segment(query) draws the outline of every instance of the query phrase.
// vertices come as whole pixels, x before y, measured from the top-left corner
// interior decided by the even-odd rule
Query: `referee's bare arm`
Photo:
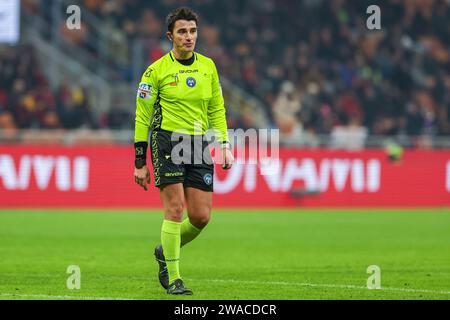
[[[208,110],[208,119],[210,123],[212,128],[214,128],[217,138],[221,143],[221,164],[223,169],[227,170],[231,169],[234,162],[234,157],[231,151],[231,146],[228,139],[227,123],[226,118],[226,112],[219,77],[216,66],[212,60],[210,60],[212,67],[213,71],[212,88],[212,98],[209,103]]]

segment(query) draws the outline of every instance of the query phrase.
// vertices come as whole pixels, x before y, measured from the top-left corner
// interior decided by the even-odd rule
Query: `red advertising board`
[[[391,163],[383,150],[371,150],[354,152],[321,150],[281,149],[278,160],[253,164],[238,156],[239,162],[229,171],[223,171],[218,165],[216,169],[214,203],[215,207],[379,207],[450,206],[450,151],[406,151],[400,163]],[[127,146],[13,146],[1,145],[0,150],[0,207],[9,208],[62,207],[87,208],[160,207],[159,191],[152,186],[147,193],[135,185],[133,177],[133,149]]]

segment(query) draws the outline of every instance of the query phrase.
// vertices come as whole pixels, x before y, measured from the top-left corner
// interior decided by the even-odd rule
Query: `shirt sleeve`
[[[151,119],[153,114],[153,110],[158,94],[158,83],[156,74],[153,68],[149,67],[142,76],[141,81],[138,88],[136,100],[135,132],[135,142],[148,142],[149,129],[151,125]]]
[[[224,103],[224,99],[222,94],[222,90],[220,84],[219,76],[215,64],[211,59],[211,66],[213,70],[212,83],[212,97],[209,102],[208,109],[208,120],[210,124],[210,127],[214,129],[216,136],[217,141],[221,142],[228,141],[228,132],[226,116],[226,111]]]

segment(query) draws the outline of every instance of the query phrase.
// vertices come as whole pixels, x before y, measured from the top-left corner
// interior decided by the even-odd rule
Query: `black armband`
[[[134,144],[135,152],[135,165],[137,168],[142,167],[147,164],[146,163],[147,152],[148,144],[147,142],[137,142]]]

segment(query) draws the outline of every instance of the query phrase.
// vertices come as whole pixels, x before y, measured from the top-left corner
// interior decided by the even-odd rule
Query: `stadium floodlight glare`
[[[0,43],[5,43],[13,45],[19,42],[20,38],[20,0],[5,0],[0,2]]]

